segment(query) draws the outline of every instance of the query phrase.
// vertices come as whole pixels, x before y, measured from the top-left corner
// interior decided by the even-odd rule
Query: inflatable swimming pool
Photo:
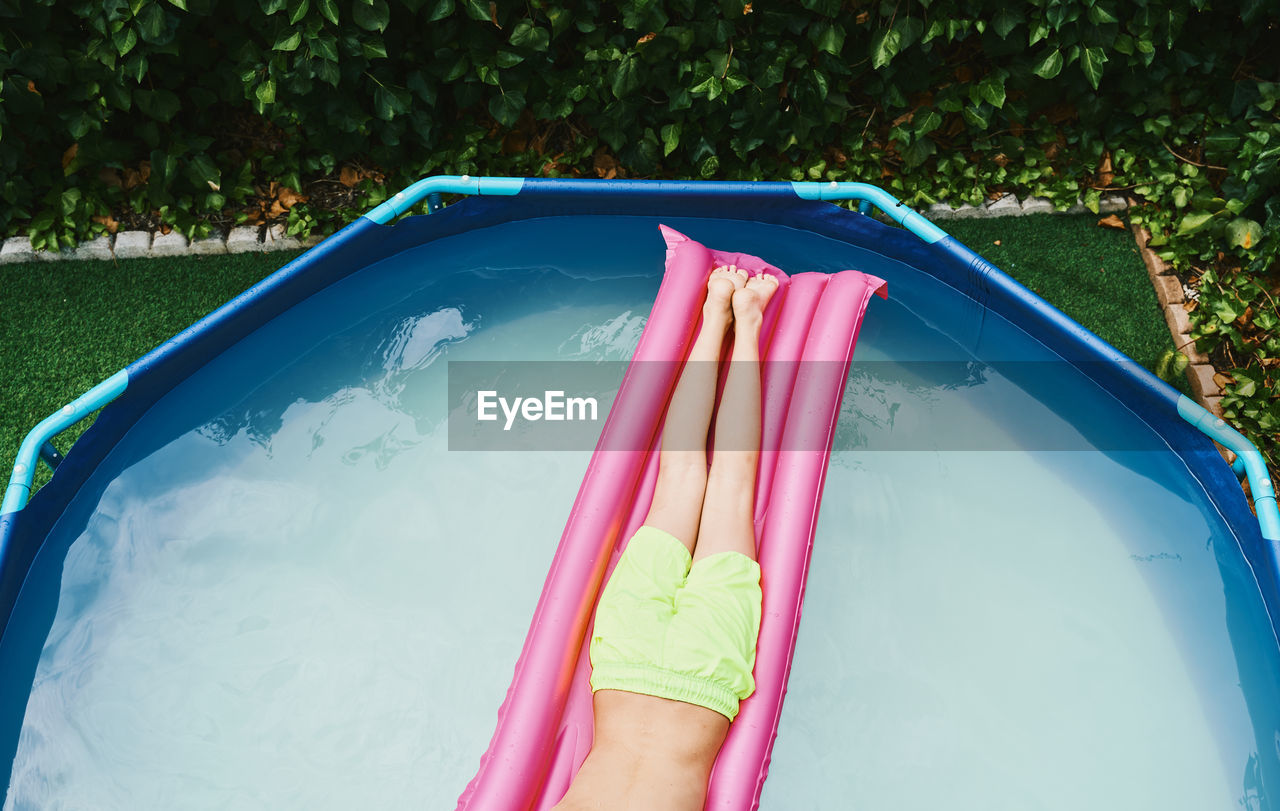
[[[1259,459],[1226,428],[882,191],[856,184],[609,182],[430,178],[391,200],[49,419],[26,443],[0,515],[0,761],[12,764],[6,808],[270,805],[453,805],[479,766],[589,450],[450,450],[447,364],[627,360],[652,301],[661,267],[660,220],[707,244],[760,255],[788,272],[856,268],[888,280],[894,298],[869,312],[846,390],[782,720],[760,803],[766,809],[856,803],[868,807],[1268,807],[1280,726],[1274,500]],[[111,402],[28,505],[29,469],[55,431]],[[1231,472],[1197,425],[1245,452],[1259,516],[1252,515]],[[425,217],[394,218],[432,192],[473,195]],[[904,229],[821,201],[868,198]]]

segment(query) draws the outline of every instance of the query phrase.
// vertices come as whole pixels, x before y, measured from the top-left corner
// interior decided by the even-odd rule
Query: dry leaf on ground
[[[288,210],[294,205],[300,203],[307,202],[308,197],[299,193],[288,187],[281,187],[277,193],[277,200],[284,210]]]
[[[1098,180],[1098,185],[1105,187],[1109,187],[1114,177],[1113,166],[1110,152],[1108,151],[1103,154],[1102,159],[1097,169],[1096,175]]]

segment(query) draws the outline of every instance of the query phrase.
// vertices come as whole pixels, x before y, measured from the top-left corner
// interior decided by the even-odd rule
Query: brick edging
[[[1187,300],[1182,283],[1172,270],[1148,245],[1150,234],[1148,230],[1134,224],[1133,230],[1139,251],[1158,298],[1160,306],[1176,346],[1188,359],[1189,363],[1186,369],[1187,378],[1196,400],[1209,411],[1221,417],[1222,390],[1215,378],[1217,372],[1205,354],[1199,351],[1190,335],[1191,327],[1188,311],[1185,306]]]
[[[286,235],[282,225],[268,226],[239,226],[231,228],[226,237],[217,235],[190,242],[179,232],[122,231],[114,235],[104,235],[80,244],[77,248],[58,251],[33,250],[29,236],[10,237],[0,245],[0,265],[39,261],[84,260],[103,260],[245,253],[300,249],[310,247],[321,241],[322,236],[314,235],[304,240]]]
[[[1222,419],[1222,390],[1215,377],[1217,372],[1206,355],[1198,350],[1190,335],[1190,322],[1183,285],[1170,266],[1148,247],[1151,232],[1135,224],[1132,228],[1140,254],[1154,287],[1167,324],[1177,347],[1189,360],[1186,375],[1195,400],[1207,410]],[[1228,464],[1234,463],[1237,454],[1215,441],[1215,446]],[[1251,489],[1247,479],[1241,478],[1241,486],[1252,509]]]

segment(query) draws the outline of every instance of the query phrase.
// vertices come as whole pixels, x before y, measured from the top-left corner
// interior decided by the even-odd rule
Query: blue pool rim
[[[0,645],[31,632],[9,627],[9,619],[36,552],[74,497],[116,443],[159,398],[234,343],[305,298],[376,261],[429,241],[507,222],[563,215],[605,214],[742,219],[779,224],[836,238],[914,266],[1018,326],[1087,375],[1149,425],[1179,457],[1237,538],[1257,580],[1273,627],[1280,627],[1280,523],[1273,486],[1260,453],[1243,436],[1053,307],[951,236],[879,188],[862,183],[816,183],[631,180],[600,181],[437,176],[413,184],[147,354],[44,421],[24,440],[0,512]],[[28,498],[37,458],[58,459],[49,442],[62,429],[101,408],[101,414],[57,467],[51,482]],[[1251,482],[1258,517],[1250,511],[1236,478],[1209,437],[1236,451]],[[0,763],[11,764],[22,719],[0,710]],[[469,196],[433,215],[397,219],[423,200],[442,193]],[[903,227],[898,229],[824,201],[865,200]],[[43,640],[21,639],[38,653]]]

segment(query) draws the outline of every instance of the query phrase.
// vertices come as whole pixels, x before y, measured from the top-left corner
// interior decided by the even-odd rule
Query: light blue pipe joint
[[[498,178],[442,175],[427,178],[417,181],[362,216],[379,224],[387,224],[430,195],[447,193],[473,195],[489,195],[508,196],[518,194],[524,183],[524,178]]]
[[[497,196],[515,196],[521,192],[524,182],[524,178],[495,177],[480,177],[478,181],[480,195]]]
[[[1237,459],[1232,466],[1233,470],[1243,469],[1249,482],[1262,535],[1267,540],[1280,542],[1280,510],[1277,506],[1276,492],[1263,456],[1251,442],[1222,419],[1217,417],[1183,394],[1178,401],[1178,413],[1196,428],[1214,440],[1236,453]]]
[[[1238,456],[1237,455],[1231,466],[1233,471],[1239,479],[1244,479],[1247,473],[1243,458]]]
[[[124,369],[95,386],[74,401],[43,420],[27,435],[20,447],[3,502],[0,506],[0,515],[22,510],[29,499],[37,462],[43,447],[54,436],[116,398],[124,391],[128,383],[128,375]]]
[[[52,471],[56,469],[63,459],[62,455],[51,442],[47,441],[41,446],[39,453],[40,458]]]
[[[930,244],[937,242],[948,236],[944,231],[879,187],[863,183],[831,181],[827,183],[809,182],[792,182],[793,191],[802,199],[831,201],[836,200],[857,200],[867,202],[879,209],[888,217]]]

